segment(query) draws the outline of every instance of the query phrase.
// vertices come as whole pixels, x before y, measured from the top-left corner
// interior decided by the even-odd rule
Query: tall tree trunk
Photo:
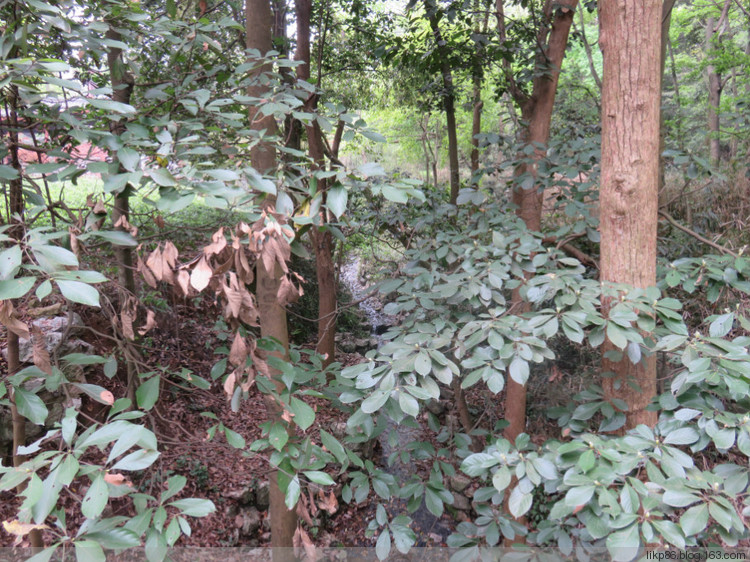
[[[643,288],[656,284],[656,245],[658,201],[660,82],[661,70],[660,43],[662,6],[661,0],[602,0],[600,4],[600,45],[603,53],[604,73],[602,96],[602,145],[600,201],[601,257],[601,280],[605,283],[623,283]],[[626,429],[641,424],[653,426],[657,419],[656,412],[645,410],[657,390],[655,356],[643,357],[637,365],[631,364],[626,354],[622,361],[614,362],[605,357],[602,361],[602,373],[613,373],[602,381],[607,399],[620,398],[628,405]],[[602,352],[615,349],[612,343],[606,340]],[[603,301],[604,312],[608,310],[608,303]]]
[[[721,76],[717,73],[714,64],[708,64],[706,68],[708,87],[708,102],[707,115],[709,151],[709,158],[712,165],[717,166],[720,161],[720,124],[719,109],[721,94]],[[715,21],[714,17],[709,17],[706,24],[705,39],[705,47],[706,56],[709,58],[714,47]]]
[[[107,59],[112,91],[112,101],[130,105],[134,85],[134,77],[127,69],[122,58],[122,52],[120,48],[110,47],[107,53]],[[118,281],[121,287],[133,295],[135,294],[135,280],[131,247],[115,245],[114,250],[118,267]],[[112,217],[113,223],[117,224],[122,219],[129,220],[129,199],[131,191],[131,187],[128,183],[123,190],[115,195],[114,206]],[[109,130],[117,137],[126,131],[125,121],[121,119],[117,122],[113,121]],[[123,38],[112,22],[105,36],[109,40],[121,42]],[[126,170],[120,164],[118,172],[123,174]],[[115,226],[119,230],[127,230],[121,226]]]
[[[288,334],[286,312],[277,299],[282,273],[277,263],[274,271],[266,271],[262,260],[257,260],[256,271],[256,292],[259,310],[261,337],[276,338],[285,348],[284,359],[288,359]],[[270,481],[270,493],[271,547],[288,549],[293,546],[293,538],[297,524],[296,511],[287,509],[285,502],[285,495],[279,487],[279,470],[272,470],[269,475]],[[272,49],[272,18],[269,0],[246,0],[246,45],[248,49],[256,49],[264,54]],[[254,168],[262,173],[273,169],[276,165],[276,154],[273,147],[265,143],[260,143],[251,150],[251,161]],[[273,116],[258,116],[258,108],[251,108],[248,121],[254,130],[265,130],[271,133],[276,132],[276,123]],[[269,419],[281,419],[282,411],[278,404],[272,399],[266,399],[266,408]],[[275,378],[281,374],[273,368],[271,374],[279,391],[283,391],[283,384]],[[263,95],[263,88],[250,87],[249,96]],[[276,550],[273,559],[284,559],[289,552]],[[250,72],[259,73],[266,69],[258,68]],[[274,205],[275,201],[270,199],[268,206]]]
[[[669,42],[669,33],[671,22],[671,15],[674,4],[676,0],[663,0],[662,8],[661,29],[660,54],[660,100],[664,89],[664,74],[666,65],[667,45]],[[665,116],[661,103],[660,106],[660,134],[659,157],[659,183],[658,190],[661,194],[665,184],[665,163],[662,155],[665,149],[666,137]]]
[[[485,49],[481,43],[477,42],[476,50],[475,50],[472,69],[472,85],[473,89],[472,102],[472,135],[471,139],[472,149],[470,156],[470,160],[472,179],[472,183],[475,183],[475,175],[479,168],[479,136],[481,132],[481,125],[483,104],[482,99],[482,87],[484,76],[483,66]],[[474,7],[476,21],[475,32],[478,36],[481,33],[486,34],[487,30],[489,11],[485,12],[480,26],[480,0],[475,0]]]
[[[444,91],[442,95],[448,138],[449,171],[450,175],[450,204],[456,204],[460,185],[457,130],[455,111],[455,95],[452,71],[449,60],[449,55],[439,25],[438,9],[433,0],[425,0],[425,5],[440,61],[442,79]]]
[[[536,162],[545,156],[552,116],[558,81],[570,29],[578,0],[571,0],[563,7],[548,0],[544,8],[544,20],[538,32],[538,44],[545,47],[538,53],[532,92],[530,96],[525,95],[512,78],[510,65],[506,65],[506,78],[511,80],[509,91],[521,108],[523,122],[527,125],[520,133],[523,144],[535,146],[533,158]],[[505,398],[505,416],[508,423],[503,436],[512,441],[526,429],[526,388],[508,377]],[[543,187],[537,186],[536,182],[530,190],[515,186],[512,195],[512,201],[517,207],[516,213],[522,219],[529,230],[539,231],[541,227],[543,196]],[[496,0],[498,27],[501,41],[506,42],[503,0]],[[533,178],[537,177],[537,163],[521,165],[516,171],[517,175],[530,174]],[[513,295],[513,301],[519,314],[527,310],[516,291]]]
[[[313,226],[310,231],[311,240],[316,258],[316,273],[319,294],[318,311],[318,337],[316,351],[325,357],[323,363],[326,367],[335,360],[335,339],[337,304],[335,270],[333,255],[333,239],[331,231],[326,225],[328,218],[327,211],[323,210],[321,226]],[[299,79],[310,81],[311,52],[310,47],[310,22],[312,6],[311,0],[295,0],[297,15],[297,48],[296,59],[302,63],[297,70]],[[321,170],[325,169],[325,151],[322,132],[317,122],[305,126],[307,134],[309,153],[316,169]],[[306,111],[313,112],[317,109],[317,94],[312,94],[306,104]],[[328,186],[326,180],[318,178],[318,190],[325,198]]]

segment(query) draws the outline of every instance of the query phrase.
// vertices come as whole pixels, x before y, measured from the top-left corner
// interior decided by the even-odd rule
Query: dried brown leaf
[[[28,339],[30,338],[29,330],[27,325],[16,317],[12,303],[10,300],[0,300],[0,324],[4,325],[7,329],[16,334],[20,337]]]
[[[334,492],[332,490],[327,496],[323,490],[319,490],[318,495],[318,506],[323,510],[327,512],[332,515],[335,514],[338,509],[338,502]]]
[[[99,394],[99,398],[105,403],[109,405],[113,405],[115,401],[115,399],[113,393],[107,390],[102,390]]]
[[[138,330],[139,335],[143,336],[149,331],[156,326],[155,313],[151,310],[147,310],[147,315],[146,324]]]
[[[236,378],[236,370],[228,375],[226,380],[225,380],[223,388],[229,399],[231,399],[233,395],[235,386]]]
[[[104,478],[105,482],[116,486],[123,485],[133,487],[133,483],[122,474],[116,473],[105,473]]]
[[[288,276],[284,276],[281,280],[277,294],[277,302],[282,306],[286,306],[286,305],[297,301],[300,296],[300,290],[297,289],[289,279]]]
[[[150,269],[143,262],[139,256],[137,262],[136,269],[140,272],[147,284],[153,288],[157,288],[157,283],[156,279]]]
[[[48,375],[52,375],[52,369],[51,362],[48,350],[46,348],[44,335],[39,327],[32,325],[32,341],[33,361],[35,366]]]
[[[229,361],[233,366],[244,368],[246,360],[248,356],[248,349],[244,338],[238,333],[236,333],[230,350]]]
[[[92,212],[95,214],[106,214],[106,208],[102,199],[97,199],[97,201],[93,204],[92,208]]]
[[[123,310],[120,314],[120,318],[122,326],[122,332],[124,337],[131,340],[135,340],[135,334],[133,324],[134,320],[134,316],[127,310]]]
[[[150,253],[146,261],[146,264],[153,274],[153,275],[157,281],[161,281],[164,279],[163,270],[167,267],[163,257],[161,248],[158,247]]]
[[[17,546],[21,543],[24,536],[34,530],[40,530],[47,529],[49,526],[42,524],[38,525],[20,522],[19,520],[14,520],[12,521],[3,521],[3,528],[8,534],[15,535],[13,546]]]
[[[296,508],[296,514],[310,526],[313,527],[313,521],[311,516],[307,508],[307,501],[304,495],[301,495]]]
[[[198,262],[191,274],[190,279],[191,284],[199,293],[208,286],[213,275],[213,272],[204,255]]]
[[[190,275],[185,269],[180,269],[177,275],[177,283],[185,296],[189,295],[190,279]]]
[[[207,246],[203,249],[204,254],[208,257],[212,255],[219,254],[227,245],[226,239],[224,235],[224,227],[222,227],[212,235],[212,243]]]
[[[158,215],[154,217],[154,222],[159,229],[164,229],[166,225],[164,219],[162,215]]]

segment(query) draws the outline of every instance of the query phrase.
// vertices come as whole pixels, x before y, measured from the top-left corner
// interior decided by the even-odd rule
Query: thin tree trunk
[[[521,107],[522,119],[527,125],[521,132],[522,143],[535,146],[533,155],[534,161],[543,158],[547,152],[544,148],[548,142],[552,115],[560,71],[578,0],[571,0],[567,6],[559,6],[547,0],[544,10],[544,16],[551,19],[551,24],[542,23],[538,35],[538,43],[545,46],[537,58],[537,67],[531,96],[527,96],[513,83],[509,90]],[[511,441],[526,430],[526,387],[508,377],[505,398],[505,416],[509,424],[503,435]],[[512,201],[517,207],[516,212],[530,231],[541,231],[543,191],[536,183],[530,190],[515,186],[512,195]],[[497,14],[501,40],[505,37],[503,0],[497,0]],[[516,171],[517,175],[529,174],[536,179],[537,167],[535,163],[521,165]],[[513,294],[513,302],[520,314],[527,309],[516,290]]]
[[[333,240],[331,231],[324,224],[310,228],[310,235],[316,258],[316,273],[319,294],[318,311],[318,337],[316,351],[325,357],[323,363],[325,367],[335,360],[335,340],[337,303],[335,269],[333,258]],[[297,15],[297,47],[296,60],[303,62],[297,69],[298,79],[310,81],[310,21],[312,6],[311,0],[295,0]],[[306,125],[309,153],[316,169],[321,170],[325,169],[325,152],[321,129],[315,124]],[[317,108],[317,95],[313,94],[307,101],[306,110],[314,113]],[[318,178],[318,190],[325,198],[328,186],[326,180]],[[323,212],[324,221],[327,222],[327,212]]]
[[[430,24],[436,44],[436,49],[439,55],[444,90],[443,95],[443,106],[445,114],[448,138],[449,169],[450,175],[450,204],[456,204],[460,185],[457,130],[455,111],[455,94],[453,82],[453,77],[448,55],[439,25],[439,21],[434,4],[431,0],[425,0],[425,9],[428,13],[433,12],[429,17]]]
[[[484,62],[483,60],[485,49],[479,42],[474,55],[474,63],[472,69],[472,84],[473,88],[472,103],[472,135],[471,139],[472,149],[470,156],[470,160],[472,179],[472,183],[476,183],[475,176],[479,168],[479,136],[481,132],[481,125],[483,104],[482,99],[482,87],[484,76],[483,66]],[[474,8],[477,22],[474,32],[478,34],[482,33],[486,34],[488,21],[489,12],[485,12],[484,18],[481,27],[479,23],[480,1],[475,0]]]
[[[676,0],[663,0],[662,8],[661,31],[660,54],[660,98],[662,97],[664,86],[664,73],[666,64],[667,46],[669,42],[669,33],[672,9]],[[665,185],[665,163],[662,155],[665,149],[666,135],[665,120],[664,111],[660,103],[660,134],[659,157],[659,193],[661,193]]]
[[[583,5],[579,4],[578,9],[580,20],[580,32],[581,38],[587,58],[590,71],[598,89],[601,91],[602,84],[600,76],[596,69],[593,57],[591,46],[587,39],[585,30],[584,11]],[[575,21],[573,24],[575,30]]]
[[[708,102],[707,115],[709,151],[709,157],[710,161],[713,166],[718,166],[720,159],[720,124],[719,109],[721,94],[721,76],[717,73],[714,64],[708,64],[706,68],[708,87]],[[714,47],[715,21],[714,17],[709,17],[706,24],[705,39],[705,44],[704,46],[707,58],[711,56],[711,52]]]
[[[604,62],[604,75],[602,95],[602,144],[600,209],[601,249],[601,280],[605,283],[623,283],[643,288],[655,285],[659,166],[660,56],[660,43],[662,4],[661,0],[602,0],[600,7],[601,34],[600,41]],[[603,379],[604,394],[610,400],[616,398],[624,400],[628,405],[626,429],[641,424],[653,426],[657,419],[656,412],[646,410],[657,389],[655,356],[643,357],[637,365],[631,363],[625,354],[623,361],[613,362],[605,353],[616,348],[608,339],[603,346],[602,372],[614,374]],[[602,304],[605,313],[609,310],[606,300]]]
[[[261,336],[277,339],[284,348],[283,358],[288,361],[288,334],[286,312],[277,299],[282,273],[278,263],[273,271],[267,271],[263,265],[263,260],[258,260],[256,267],[256,293],[259,310]],[[297,525],[296,511],[288,509],[285,504],[285,495],[279,487],[279,470],[272,470],[269,474],[270,483],[269,492],[271,528],[271,547],[285,549],[274,551],[274,559],[293,559],[289,550],[293,545],[293,538]],[[264,54],[272,49],[272,20],[269,0],[246,0],[246,46],[250,49],[256,49]],[[251,150],[251,161],[254,168],[262,173],[274,168],[276,164],[276,154],[273,147],[265,143],[260,143]],[[251,108],[248,121],[254,130],[265,130],[271,133],[276,132],[276,123],[273,116],[260,116],[256,108]],[[268,418],[272,420],[280,420],[283,412],[278,404],[272,399],[268,398],[266,404]],[[284,385],[276,378],[281,374],[277,369],[271,369],[271,375],[279,393],[284,389]],[[250,87],[249,95],[264,94],[262,87]],[[255,73],[263,72],[263,67],[251,71]],[[272,198],[268,203],[269,207],[276,203]]]

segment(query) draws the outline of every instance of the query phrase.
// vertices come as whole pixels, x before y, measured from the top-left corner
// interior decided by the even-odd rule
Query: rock
[[[223,496],[228,499],[232,499],[236,501],[241,505],[251,505],[254,503],[256,491],[252,484],[234,490],[230,490],[224,493]]]
[[[356,352],[356,346],[354,340],[348,339],[341,341],[340,346],[342,353],[352,353]]]
[[[330,430],[333,436],[340,440],[346,437],[347,431],[346,433],[347,426],[346,422],[337,422],[331,425]]]
[[[41,318],[33,321],[32,326],[39,328],[43,333],[56,332],[63,333],[68,328],[69,320],[67,315],[48,318]],[[74,312],[72,315],[72,321],[68,335],[76,335],[81,333],[85,327],[80,316]]]
[[[426,407],[428,411],[437,416],[442,415],[445,411],[445,407],[442,403],[438,401],[433,399],[428,402]]]
[[[355,351],[360,353],[365,352],[371,349],[377,345],[377,343],[373,344],[372,339],[370,338],[359,338],[354,341],[355,347]]]
[[[256,508],[252,507],[247,509],[243,509],[239,514],[235,516],[235,525],[240,531],[241,535],[250,536],[254,536],[259,529],[261,528],[262,520],[260,513]]]
[[[451,489],[458,493],[462,492],[470,485],[471,481],[469,477],[459,474],[450,477],[450,485]]]
[[[267,510],[270,504],[269,489],[269,485],[268,481],[264,481],[259,483],[255,491],[255,506],[260,510]]]
[[[467,512],[471,510],[471,503],[467,497],[463,495],[458,493],[453,493],[453,507],[461,511]]]

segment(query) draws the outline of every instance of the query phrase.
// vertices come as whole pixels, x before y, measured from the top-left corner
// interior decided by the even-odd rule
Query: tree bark
[[[130,105],[134,85],[134,78],[131,73],[126,70],[122,57],[122,49],[115,47],[110,47],[107,53],[107,59],[112,91],[112,101]],[[134,296],[136,289],[132,254],[131,247],[114,245],[114,251],[118,266],[118,281],[120,286]],[[128,183],[123,190],[115,195],[114,206],[112,214],[112,221],[116,225],[121,218],[129,221],[129,199],[131,191],[131,187]],[[120,136],[126,129],[124,120],[111,122],[110,131],[113,135]],[[111,22],[105,38],[115,41],[122,41],[122,37]],[[120,165],[118,170],[119,174],[127,171]],[[123,226],[114,226],[118,230],[126,231]]]
[[[566,6],[558,6],[556,2],[554,14],[552,0],[547,0],[544,9],[545,22],[541,23],[538,35],[538,45],[543,46],[537,58],[532,93],[529,97],[517,86],[511,74],[510,64],[506,66],[506,78],[510,80],[509,90],[515,101],[520,105],[525,126],[520,135],[523,144],[535,146],[533,158],[536,162],[545,156],[550,128],[559,75],[578,0],[570,0]],[[525,432],[526,420],[526,387],[507,377],[505,400],[505,416],[509,424],[503,433],[507,440],[514,441],[519,434]],[[535,182],[531,190],[515,186],[512,195],[512,201],[517,207],[516,213],[522,219],[529,230],[536,231],[541,230],[543,191]],[[501,41],[506,42],[503,0],[496,0],[498,27]],[[536,163],[521,165],[516,171],[516,175],[529,174],[536,180],[537,174]],[[519,294],[516,290],[513,294],[513,303],[520,314],[528,310],[521,301]]]
[[[256,271],[256,293],[259,310],[261,336],[265,338],[275,338],[284,348],[283,358],[288,360],[288,333],[285,309],[279,303],[277,298],[282,272],[277,263],[274,271],[266,271],[262,260],[257,260]],[[272,470],[269,475],[270,481],[269,491],[271,528],[271,546],[275,549],[283,548],[285,550],[274,550],[274,560],[292,558],[290,549],[293,545],[293,538],[297,525],[296,511],[287,509],[285,502],[285,495],[279,487],[279,470]],[[264,54],[272,49],[272,26],[273,22],[269,0],[246,0],[246,46],[250,49],[256,49]],[[265,143],[258,143],[251,152],[251,161],[254,168],[262,173],[276,167],[276,152],[272,145]],[[252,108],[249,113],[249,120],[252,128],[256,130],[265,130],[271,134],[276,132],[276,123],[273,116],[263,116],[258,114],[258,108]],[[266,399],[267,416],[271,419],[280,420],[283,412],[277,403],[271,399]],[[283,384],[275,379],[281,373],[271,368],[271,374],[279,391],[283,390]],[[262,87],[251,87],[248,95],[262,94]],[[275,200],[267,200],[266,207],[274,206]],[[265,70],[261,67],[250,72],[258,74]]]
[[[470,162],[472,177],[472,184],[476,184],[475,175],[479,168],[479,136],[481,132],[482,111],[483,107],[482,96],[482,86],[484,77],[483,62],[485,50],[482,44],[478,43],[474,55],[472,71],[472,84],[473,88],[472,105],[472,135],[471,139],[472,149],[470,156]],[[487,10],[480,26],[480,0],[475,0],[474,7],[476,21],[475,34],[486,33],[489,13]]]
[[[720,159],[720,125],[719,108],[721,96],[721,76],[717,73],[714,64],[708,64],[706,68],[708,88],[708,97],[707,120],[708,129],[709,157],[710,163],[714,166],[718,166]],[[706,24],[705,39],[705,44],[704,46],[707,57],[710,57],[710,53],[714,46],[715,24],[715,18],[709,17]]]
[[[601,280],[605,283],[623,283],[642,288],[654,285],[656,280],[656,249],[659,167],[660,80],[661,74],[660,42],[662,7],[661,0],[603,0],[600,4],[600,45],[603,53],[604,73],[602,96],[602,143],[600,209],[601,249]],[[645,410],[657,390],[655,356],[645,357],[635,366],[626,358],[616,363],[603,357],[602,372],[614,374],[602,380],[607,399],[621,398],[628,405],[626,429],[642,424],[653,426],[657,419],[656,412]],[[616,348],[607,339],[603,346],[602,353]],[[602,305],[606,315],[609,305],[605,299]]]
[[[437,15],[437,8],[432,0],[425,0],[425,9],[428,14],[430,24],[436,44],[436,50],[440,59],[440,65],[444,91],[442,95],[448,138],[449,171],[450,175],[450,203],[456,205],[460,184],[457,131],[455,111],[455,95],[452,71],[450,66],[448,52],[439,25],[439,19]]]
[[[329,221],[325,209],[322,213],[321,224],[311,227],[310,236],[316,258],[316,273],[319,294],[318,311],[318,339],[315,351],[324,356],[323,365],[327,366],[335,360],[335,341],[337,306],[335,267],[333,259],[333,236],[325,224]],[[311,64],[310,43],[310,21],[312,5],[311,0],[295,0],[297,15],[297,48],[296,59],[302,63],[297,70],[299,79],[309,81]],[[325,170],[325,149],[321,130],[315,122],[305,126],[308,142],[309,155],[316,170]],[[306,111],[315,112],[317,108],[317,95],[313,93],[307,101]],[[328,186],[326,180],[318,178],[318,190],[325,197]]]

